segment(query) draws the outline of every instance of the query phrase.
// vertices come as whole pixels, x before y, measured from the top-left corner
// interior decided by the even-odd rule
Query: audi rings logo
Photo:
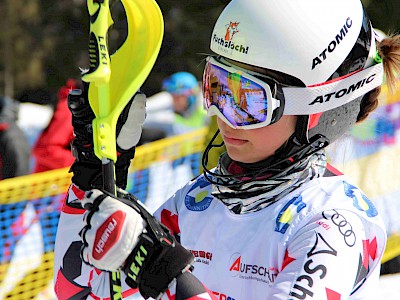
[[[336,225],[339,231],[344,238],[344,240],[347,246],[352,247],[355,245],[356,241],[356,236],[353,230],[352,226],[346,219],[346,218],[335,210],[328,210],[330,211],[326,211],[322,212],[322,216],[326,219],[331,221],[334,225]]]

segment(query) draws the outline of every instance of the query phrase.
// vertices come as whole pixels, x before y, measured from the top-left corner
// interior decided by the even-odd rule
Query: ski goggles
[[[235,66],[222,59],[211,56],[207,58],[203,78],[202,89],[205,105],[209,116],[216,115],[232,128],[239,129],[253,129],[263,127],[276,122],[284,115],[304,115],[319,114],[346,104],[364,95],[373,89],[381,85],[383,80],[383,64],[379,63],[369,67],[338,78],[308,87],[299,87],[279,82],[269,76]]]
[[[265,75],[240,68],[240,67],[231,65],[226,62],[222,63],[215,58],[211,56],[207,58],[203,78],[203,95],[208,115],[216,115],[233,128],[248,129],[260,128],[275,122],[281,117],[283,108],[283,96],[279,82]]]

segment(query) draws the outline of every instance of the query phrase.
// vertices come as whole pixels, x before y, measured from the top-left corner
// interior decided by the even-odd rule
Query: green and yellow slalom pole
[[[90,105],[96,117],[93,121],[93,129],[94,151],[97,157],[102,160],[104,189],[116,195],[115,174],[115,163],[117,159],[116,148],[116,126],[119,115],[130,100],[143,84],[154,65],[160,49],[164,30],[163,16],[155,0],[121,0],[125,10],[128,27],[127,38],[118,50],[110,56],[107,41],[107,33],[113,22],[110,11],[109,0],[87,0],[87,5],[90,17],[90,26],[89,47],[90,67],[89,72],[82,76],[82,80],[90,83],[88,94]],[[110,272],[110,299],[122,299],[122,290],[119,272]]]

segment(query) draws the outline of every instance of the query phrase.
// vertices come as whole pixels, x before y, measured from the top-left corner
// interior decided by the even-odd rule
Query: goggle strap
[[[283,87],[283,91],[285,98],[285,108],[283,114],[286,115],[307,115],[319,113],[327,111],[346,104],[361,96],[362,96],[382,84],[384,72],[382,63],[380,63],[375,65],[354,74],[343,79],[312,87]]]

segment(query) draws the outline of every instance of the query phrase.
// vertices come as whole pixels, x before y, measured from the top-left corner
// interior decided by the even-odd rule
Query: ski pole
[[[109,27],[113,24],[112,20],[108,0],[88,0],[87,5],[89,13],[90,22],[89,51],[90,67],[89,72],[82,77],[82,81],[90,82],[97,88],[99,107],[98,115],[95,117],[102,117],[107,115],[110,111],[109,102],[109,83],[111,72],[109,55],[107,41],[107,34]],[[116,157],[107,153],[100,153],[94,153],[102,160],[102,166],[103,188],[111,193],[116,194],[115,176],[115,165]],[[109,276],[110,284],[110,299],[122,299],[122,290],[120,276],[119,272],[110,272]],[[94,143],[98,145],[100,136],[94,136]],[[100,146],[103,150],[107,150],[104,144]],[[104,128],[105,124],[100,124],[100,128]]]
[[[94,151],[96,155],[102,162],[103,188],[116,195],[115,172],[116,152],[116,126],[119,115],[133,96],[137,92],[148,76],[155,62],[160,49],[164,30],[163,18],[160,9],[155,0],[121,0],[125,11],[128,28],[127,38],[117,51],[110,56],[108,51],[107,38],[108,29],[113,23],[110,11],[109,0],[86,0],[90,17],[90,28],[89,47],[90,67],[89,72],[82,76],[82,81],[94,83],[89,85],[88,98],[91,107],[96,117],[93,121],[93,129]],[[110,299],[122,299],[122,290],[119,272],[110,272]]]

